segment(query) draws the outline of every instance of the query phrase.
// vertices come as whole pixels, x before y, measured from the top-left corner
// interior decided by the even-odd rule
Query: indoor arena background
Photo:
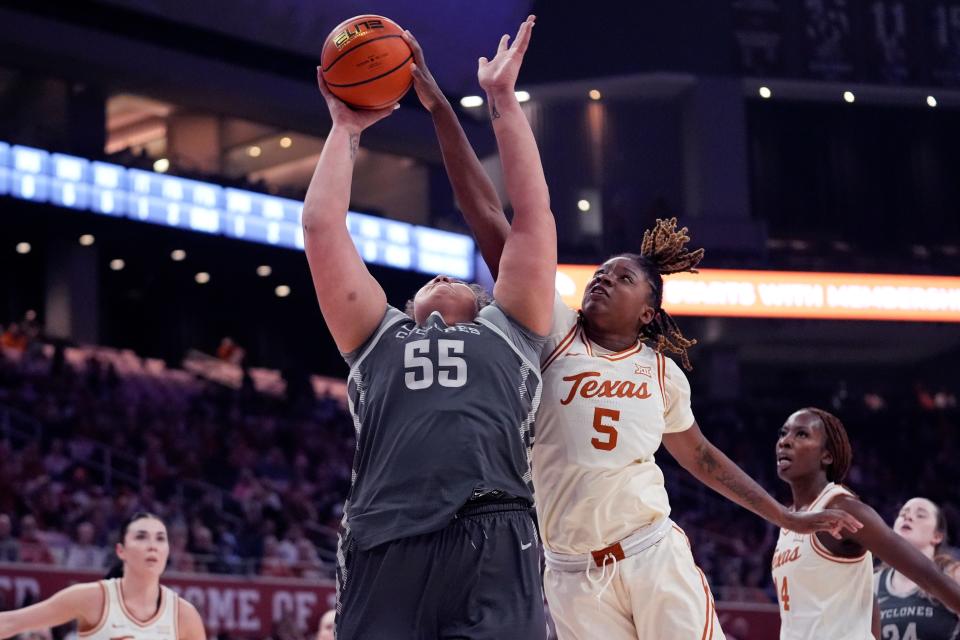
[[[952,531],[960,533],[960,179],[960,0],[658,0],[646,2],[299,0],[116,0],[22,3],[3,0],[0,11],[0,610],[24,606],[74,581],[101,577],[112,556],[111,536],[127,514],[143,509],[163,514],[170,530],[171,556],[166,582],[197,606],[212,638],[313,638],[318,618],[332,603],[337,526],[349,480],[355,440],[342,382],[347,370],[322,321],[303,254],[299,207],[331,121],[314,81],[323,39],[337,22],[361,12],[386,15],[412,31],[502,195],[502,179],[485,108],[466,106],[477,93],[476,60],[532,11],[538,25],[518,83],[542,154],[558,229],[562,294],[580,290],[582,272],[616,251],[637,251],[642,233],[657,218],[677,216],[706,253],[702,273],[668,284],[664,305],[698,344],[691,352],[694,411],[704,432],[766,488],[786,499],[772,453],[779,425],[798,406],[820,405],[843,418],[855,450],[849,486],[891,523],[904,499],[921,494],[943,505]],[[436,271],[491,284],[453,199],[429,116],[410,91],[398,112],[363,136],[348,224],[356,245],[396,306]],[[776,529],[698,484],[662,453],[675,520],[685,529],[713,590],[728,639],[776,638],[777,606],[769,569]]]

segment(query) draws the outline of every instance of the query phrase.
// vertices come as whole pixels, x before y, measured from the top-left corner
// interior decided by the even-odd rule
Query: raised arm
[[[928,558],[914,548],[900,536],[893,532],[871,507],[850,496],[840,496],[831,501],[830,506],[835,509],[841,509],[851,514],[863,523],[863,528],[846,536],[866,549],[914,582],[924,591],[943,603],[955,613],[960,615],[960,584],[945,574]]]
[[[484,170],[461,125],[452,107],[440,89],[428,68],[420,45],[410,31],[405,31],[404,38],[413,51],[415,64],[413,68],[414,87],[421,102],[431,115],[439,142],[446,171],[459,206],[478,244],[481,253],[494,278],[498,276],[500,259],[510,228],[494,185]]]
[[[55,594],[46,600],[18,610],[0,612],[0,639],[6,639],[28,631],[46,629],[77,620],[81,630],[93,627],[97,622],[103,609],[104,603],[103,589],[96,583],[86,583],[69,587]]]
[[[794,513],[785,508],[705,437],[695,421],[690,428],[683,431],[665,434],[662,443],[680,465],[700,481],[725,497],[777,526],[800,533],[811,533],[817,531],[828,531],[838,539],[843,531],[854,531],[862,525],[855,518],[843,510],[833,509],[810,513]]]
[[[361,133],[366,128],[391,113],[393,108],[374,111],[354,111],[328,92],[318,67],[317,76],[319,86],[331,114],[333,124],[325,142],[305,199],[302,220],[306,253],[318,301],[325,321],[340,351],[345,353],[355,350],[371,335],[382,318],[386,307],[386,297],[379,283],[372,277],[358,253],[347,229],[346,216],[349,205],[353,171]]]
[[[557,256],[555,223],[550,207],[549,194],[533,132],[514,94],[514,88],[524,54],[529,43],[535,16],[530,16],[521,26],[512,45],[508,47],[509,35],[502,36],[495,58],[489,61],[485,58],[479,58],[478,79],[486,94],[501,161],[507,192],[515,213],[500,259],[498,276],[494,288],[494,297],[505,311],[526,327],[539,334],[546,334],[550,328],[554,298]]]

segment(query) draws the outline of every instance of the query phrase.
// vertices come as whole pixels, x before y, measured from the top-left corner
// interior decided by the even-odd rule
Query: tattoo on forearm
[[[349,140],[350,156],[351,160],[355,160],[358,151],[359,143],[359,134],[351,134]]]
[[[499,112],[497,109],[495,99],[491,97],[489,107],[490,116],[492,120],[497,119],[501,117]]]
[[[741,482],[735,474],[723,469],[721,461],[712,453],[709,446],[701,445],[696,448],[697,454],[696,461],[700,469],[729,489],[734,494],[743,499],[746,504],[752,507],[758,507],[762,502],[764,497],[762,492]]]

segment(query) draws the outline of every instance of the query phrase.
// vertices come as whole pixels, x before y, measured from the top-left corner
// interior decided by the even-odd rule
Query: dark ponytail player
[[[0,613],[0,639],[9,638],[27,631],[45,629],[76,621],[79,636],[84,640],[109,640],[117,638],[149,638],[153,640],[206,640],[205,630],[200,616],[194,606],[160,583],[160,577],[166,567],[169,551],[166,528],[162,520],[154,514],[139,512],[132,515],[123,525],[115,549],[118,561],[105,580],[73,585],[36,604],[17,610]]]

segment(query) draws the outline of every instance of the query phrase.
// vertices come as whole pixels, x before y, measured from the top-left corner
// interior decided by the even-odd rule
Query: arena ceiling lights
[[[298,250],[304,248],[301,222],[302,202],[163,174],[0,142],[0,194],[115,217],[123,218]],[[475,246],[472,238],[465,235],[382,218],[352,211],[347,213],[347,227],[361,256],[369,263],[430,274],[442,273],[467,280],[474,278]]]
[[[937,322],[960,322],[960,277],[807,272],[702,269],[696,274],[681,273],[665,277],[663,305],[672,315],[850,320],[871,320]],[[597,267],[586,265],[559,265],[556,288],[565,302],[575,308],[579,307],[582,293]]]

